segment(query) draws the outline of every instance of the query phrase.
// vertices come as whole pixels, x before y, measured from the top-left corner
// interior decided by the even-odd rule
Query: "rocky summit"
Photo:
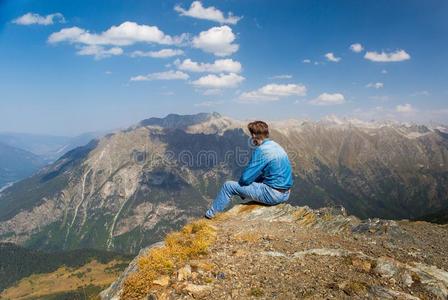
[[[313,299],[447,299],[448,295],[448,226],[423,222],[393,221],[378,219],[361,220],[353,216],[348,216],[342,207],[311,209],[307,207],[296,207],[286,204],[271,207],[255,204],[235,205],[231,210],[206,223],[214,232],[213,241],[204,252],[179,261],[166,269],[159,268],[159,274],[145,272],[141,268],[164,255],[169,256],[169,240],[143,249],[117,281],[100,294],[103,299]],[[132,286],[129,279],[138,273],[144,284]],[[187,231],[191,235],[198,234],[193,231]],[[143,288],[140,292],[131,289]]]
[[[41,250],[59,250],[83,248],[97,248],[136,254],[141,248],[161,239],[168,231],[179,228],[190,219],[202,215],[225,180],[237,179],[250,156],[250,145],[245,122],[231,119],[216,113],[193,115],[169,115],[164,118],[152,118],[144,120],[132,127],[103,137],[63,155],[60,159],[31,176],[0,192],[0,242],[10,242]],[[294,120],[270,122],[271,137],[286,149],[292,162],[295,181],[289,202],[294,205],[307,205],[313,208],[342,205],[348,212],[361,218],[376,217],[391,219],[436,219],[441,223],[445,219],[439,215],[448,208],[448,132],[445,127],[398,123],[379,123],[329,118],[318,122]]]

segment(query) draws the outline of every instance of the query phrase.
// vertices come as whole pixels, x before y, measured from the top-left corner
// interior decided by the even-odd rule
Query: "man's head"
[[[269,137],[269,129],[267,123],[266,123],[262,121],[255,121],[248,124],[248,129],[251,135],[253,141],[255,145],[260,145],[263,141],[265,139]]]

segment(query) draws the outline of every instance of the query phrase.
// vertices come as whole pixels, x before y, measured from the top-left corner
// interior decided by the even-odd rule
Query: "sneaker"
[[[212,210],[207,210],[207,211],[204,216],[204,217],[208,219],[212,219],[214,218],[214,214],[210,211]]]

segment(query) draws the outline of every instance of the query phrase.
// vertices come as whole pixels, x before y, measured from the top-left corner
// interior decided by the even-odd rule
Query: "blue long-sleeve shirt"
[[[239,185],[249,185],[254,182],[261,182],[275,189],[290,189],[293,183],[293,178],[291,165],[286,152],[279,144],[269,139],[265,139],[262,144],[254,149],[250,160],[247,166],[243,172],[239,180]]]

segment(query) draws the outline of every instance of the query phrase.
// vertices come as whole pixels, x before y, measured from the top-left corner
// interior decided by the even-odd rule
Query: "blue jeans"
[[[249,198],[257,202],[269,205],[274,205],[282,203],[288,200],[289,196],[289,191],[284,193],[272,188],[265,184],[256,182],[246,186],[241,186],[238,182],[234,181],[226,181],[222,187],[222,188],[213,202],[210,209],[206,213],[207,218],[213,218],[216,213],[224,211],[229,204],[232,196],[237,195],[243,198]]]

